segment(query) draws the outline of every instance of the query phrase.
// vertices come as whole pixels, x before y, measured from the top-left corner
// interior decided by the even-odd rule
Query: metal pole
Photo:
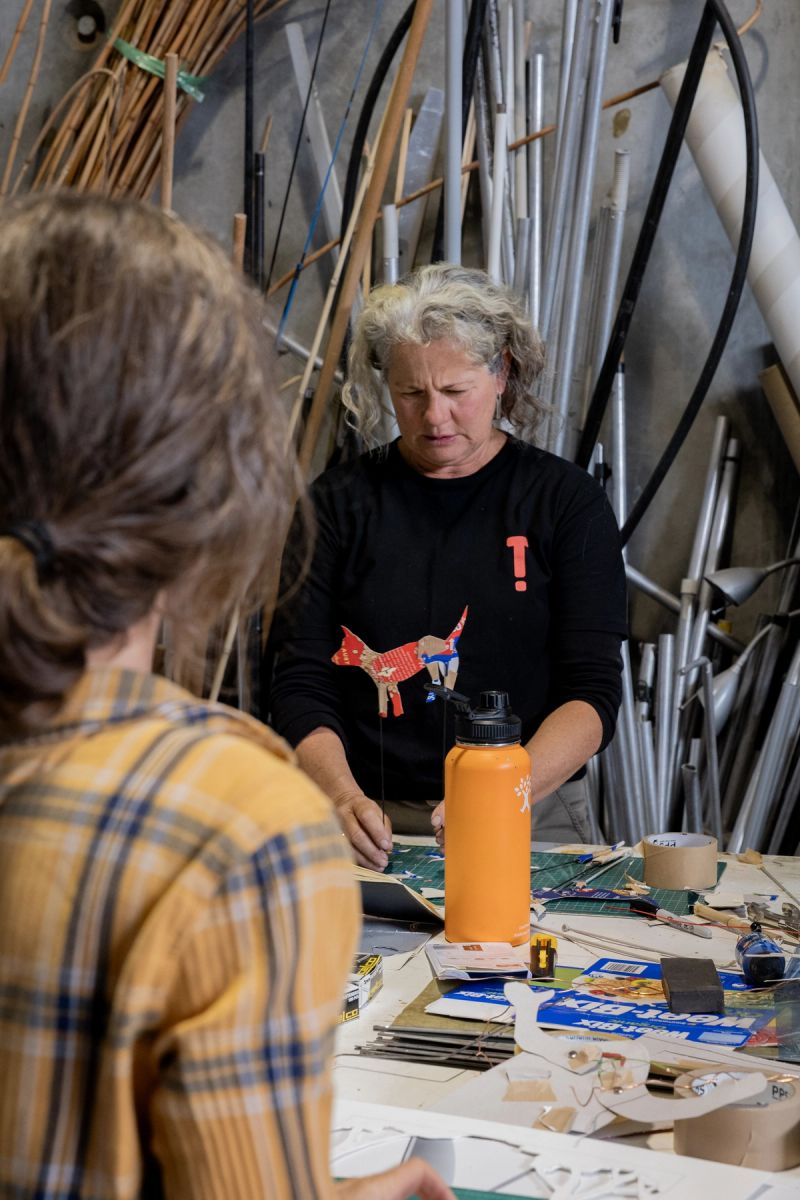
[[[594,356],[592,360],[591,385],[592,389],[603,362],[617,305],[617,296],[623,237],[629,190],[630,162],[628,150],[616,150],[612,183],[604,205],[608,214],[600,281],[595,329]]]
[[[796,649],[780,693],[760,755],[758,777],[748,805],[739,815],[728,848],[735,853],[750,845],[758,848],[775,804],[777,783],[786,765],[788,747],[797,730],[797,724],[800,719],[800,643]]]
[[[508,140],[515,140],[516,123],[515,110],[516,99],[514,29],[514,13],[513,0],[502,0],[501,17],[501,67],[503,78],[503,94],[507,115],[507,132]],[[511,202],[512,218],[515,228],[516,200],[516,184],[514,160],[509,160],[509,177],[507,183],[508,192]]]
[[[490,123],[484,57],[481,51],[477,65],[475,87],[476,145],[479,168],[479,186],[481,201],[481,213],[484,259],[488,257],[492,186],[492,172],[493,166],[492,149],[489,134]]]
[[[666,589],[652,580],[630,564],[626,562],[625,569],[627,581],[670,611],[680,613],[680,600]],[[714,640],[736,654],[740,654],[744,648],[743,643],[727,634],[714,625],[709,623],[708,630],[709,636]]]
[[[561,454],[567,432],[566,420],[569,414],[576,336],[595,171],[603,88],[614,0],[599,0],[594,21],[595,25],[591,67],[589,74],[574,210],[572,221],[559,352],[555,407],[564,419],[555,442],[555,452]]]
[[[526,133],[526,67],[525,44],[525,0],[513,0],[514,92],[514,140],[524,139]],[[515,209],[517,220],[529,216],[528,205],[528,146],[526,142],[515,151]]]
[[[668,822],[669,794],[667,787],[671,757],[671,707],[674,684],[674,661],[675,639],[672,634],[661,634],[658,640],[658,660],[655,723],[658,831],[664,831]]]
[[[462,66],[464,31],[464,17],[463,0],[446,0],[445,18],[446,70],[446,100],[445,119],[446,123],[444,181],[444,255],[447,262],[461,263],[461,177],[462,139]]]
[[[683,781],[685,798],[685,821],[686,831],[690,833],[702,833],[703,829],[702,816],[702,801],[698,770],[696,766],[691,763],[684,763],[681,767],[681,773]]]
[[[800,756],[796,755],[800,742],[800,733],[795,740],[793,755],[796,759],[794,768],[783,790],[782,803],[779,804],[779,813],[768,849],[768,854],[778,854],[792,816],[800,795]]]
[[[561,258],[564,233],[571,210],[569,203],[570,179],[574,172],[580,120],[584,101],[586,63],[589,49],[591,8],[595,0],[580,0],[581,8],[577,18],[568,85],[567,101],[563,119],[563,131],[558,150],[558,158],[549,213],[547,244],[543,285],[540,331],[543,337],[548,338],[553,320],[559,258]]]
[[[529,188],[529,212],[532,222],[530,264],[529,310],[532,324],[538,329],[540,317],[542,259],[543,207],[543,155],[542,139],[539,138],[528,146]],[[530,78],[529,93],[530,113],[529,120],[530,132],[541,130],[543,124],[544,56],[536,52],[530,59]]]
[[[382,206],[383,271],[382,276],[384,284],[395,284],[399,276],[399,233],[397,208],[393,203]]]
[[[637,722],[640,758],[642,769],[643,784],[646,800],[647,821],[650,827],[648,832],[658,832],[658,826],[656,802],[657,794],[657,777],[655,761],[654,736],[653,722],[649,719]]]
[[[641,644],[639,672],[637,683],[637,696],[635,714],[638,721],[645,721],[649,719],[652,711],[652,702],[653,684],[655,676],[655,654],[656,648],[654,643],[649,642]]]
[[[611,477],[612,491],[612,504],[619,525],[622,526],[627,518],[627,444],[625,398],[625,371],[624,362],[620,361],[616,375],[612,396],[612,473]],[[623,548],[623,558],[627,554]]]
[[[713,588],[706,581],[705,576],[713,572],[718,566],[723,547],[726,542],[732,510],[732,502],[739,469],[740,457],[740,444],[737,438],[728,438],[722,469],[722,476],[704,563],[702,569],[694,624],[692,632],[689,657],[696,660],[702,656],[712,604]],[[686,686],[689,691],[694,685],[694,679],[689,676]]]
[[[556,120],[556,145],[555,149],[556,165],[554,172],[554,187],[558,160],[560,158],[563,139],[564,121],[570,82],[570,76],[574,47],[578,0],[563,0],[562,24],[558,102]],[[551,197],[550,212],[552,213],[555,193]]]
[[[504,105],[499,104],[496,111],[494,129],[494,154],[492,188],[492,202],[489,244],[487,259],[487,272],[495,282],[502,283],[501,258],[501,246],[507,158],[507,115]]]
[[[501,104],[505,105],[507,101],[507,85],[503,77],[498,0],[489,0],[484,28],[484,42],[488,67],[488,76],[490,95],[494,102],[494,111]],[[506,162],[504,174],[504,188],[505,196],[502,221],[503,261],[507,278],[512,280],[514,267],[513,242],[514,229],[511,202],[510,176],[507,149],[508,127],[506,123]]]
[[[703,656],[682,667],[682,674],[686,675],[693,672],[698,668],[702,668],[703,717],[706,758],[706,776],[709,805],[710,826],[720,846],[723,837],[719,775],[719,765],[714,714],[714,697],[712,681],[712,665],[707,657]]]
[[[517,223],[517,238],[515,250],[515,269],[513,287],[518,296],[523,302],[527,299],[528,291],[530,263],[530,242],[532,219],[525,217],[520,217]]]

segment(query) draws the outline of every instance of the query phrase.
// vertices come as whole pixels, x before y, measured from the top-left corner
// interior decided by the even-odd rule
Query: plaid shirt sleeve
[[[128,719],[151,682],[126,674],[86,682],[104,715],[29,745],[0,747],[0,875],[4,890],[0,947],[0,1194],[52,1200],[83,1196],[180,1200],[314,1200],[332,1195],[328,1159],[332,1042],[358,928],[358,896],[348,851],[326,799],[292,764],[269,732],[214,710],[209,718],[178,697],[179,719],[163,713]]]
[[[151,1101],[152,1142],[166,1196],[249,1200],[258,1197],[312,1199],[332,1194],[327,1144],[330,1125],[330,1061],[344,978],[353,957],[355,928],[351,867],[343,859],[341,838],[328,820],[274,835],[229,870],[219,890],[180,946],[166,1009],[167,1022],[152,1046],[158,1082]]]

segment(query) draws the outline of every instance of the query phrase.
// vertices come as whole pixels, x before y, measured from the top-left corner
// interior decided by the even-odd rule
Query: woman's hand
[[[422,1200],[455,1200],[454,1194],[427,1162],[415,1157],[396,1167],[380,1174],[341,1182],[336,1185],[338,1200],[407,1200],[415,1196]]]
[[[445,834],[444,830],[445,820],[445,802],[441,801],[432,812],[431,817],[431,823],[433,827],[437,845],[444,850],[444,844]]]
[[[392,829],[390,819],[382,814],[379,805],[361,791],[345,793],[332,799],[343,831],[353,847],[356,864],[382,872],[388,864],[388,855],[392,847]]]

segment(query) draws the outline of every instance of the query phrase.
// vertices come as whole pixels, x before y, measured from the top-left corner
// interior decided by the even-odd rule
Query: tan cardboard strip
[[[678,1153],[713,1161],[769,1171],[780,1171],[800,1165],[800,1089],[796,1078],[776,1074],[769,1078],[767,1088],[757,1096],[689,1120],[676,1120],[674,1124],[674,1150]],[[675,1094],[691,1095],[706,1086],[712,1089],[716,1086],[714,1074],[707,1071],[694,1071],[676,1080]]]
[[[715,886],[717,879],[717,843],[714,838],[699,834],[666,833],[647,835],[642,841],[644,860],[644,882],[651,887],[673,890],[691,889],[699,890]]]

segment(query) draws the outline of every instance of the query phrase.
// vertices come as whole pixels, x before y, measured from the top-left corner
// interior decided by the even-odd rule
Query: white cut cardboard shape
[[[590,1044],[586,1047],[587,1055],[593,1054],[593,1061],[586,1061],[573,1043],[548,1036],[538,1024],[538,1011],[541,1004],[552,996],[552,992],[538,993],[526,985],[512,982],[505,986],[504,993],[515,1010],[515,1041],[523,1052],[547,1060],[559,1073],[583,1074],[592,1069],[593,1091],[587,1107],[598,1105],[610,1114],[646,1123],[691,1119],[732,1103],[740,1102],[758,1095],[767,1085],[766,1077],[758,1071],[736,1080],[730,1075],[716,1088],[703,1095],[673,1099],[656,1097],[645,1087],[651,1061],[646,1048],[631,1040]],[[598,1060],[619,1057],[627,1080],[618,1087],[604,1088],[597,1072]],[[596,1129],[608,1123],[595,1110]],[[564,1082],[555,1078],[553,1083]]]

